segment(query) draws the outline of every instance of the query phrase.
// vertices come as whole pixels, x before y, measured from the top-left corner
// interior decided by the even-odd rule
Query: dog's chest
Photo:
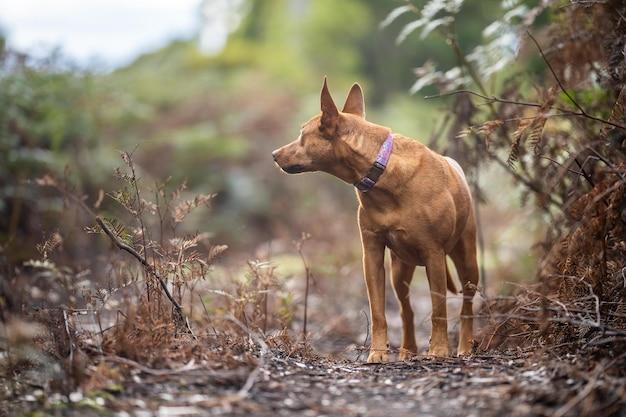
[[[446,247],[453,228],[453,215],[440,204],[441,210],[425,210],[429,206],[425,204],[418,205],[409,203],[400,199],[396,200],[392,198],[374,201],[364,197],[359,208],[359,224],[364,235],[368,235],[383,245],[387,247],[405,263],[417,265],[424,265],[426,261],[437,248]],[[430,202],[437,202],[434,195]]]
[[[385,234],[385,245],[396,255],[400,258],[403,262],[416,265],[424,265],[425,263],[426,253],[424,252],[425,246],[422,242],[419,241],[419,237],[413,234],[407,233],[407,231],[402,229],[389,229]]]
[[[387,215],[373,216],[365,216],[362,220],[361,225],[362,231],[372,236],[382,244],[387,247],[406,263],[417,265],[424,265],[424,261],[427,257],[426,249],[430,246],[427,239],[428,233],[424,233],[424,227],[416,224],[415,219],[408,219],[397,216],[390,216],[388,212]]]

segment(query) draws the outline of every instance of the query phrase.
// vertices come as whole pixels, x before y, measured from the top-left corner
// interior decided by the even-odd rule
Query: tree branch
[[[459,94],[468,94],[476,96],[485,100],[490,104],[494,102],[506,104],[511,104],[530,107],[540,107],[543,105],[539,103],[526,102],[504,99],[493,96],[487,96],[470,90],[462,89],[424,97],[426,99],[430,99],[444,97]],[[624,125],[617,123],[591,115],[582,110],[578,112],[558,107],[551,107],[561,113],[544,116],[547,118],[559,116],[563,117],[572,116],[585,117],[598,122],[617,128],[626,130],[626,125]],[[581,108],[572,100],[579,109]],[[518,118],[511,120],[520,120]],[[566,93],[570,99],[572,98]]]
[[[452,95],[461,94],[468,94],[476,96],[483,99],[487,101],[487,104],[490,104],[494,102],[527,106],[534,107],[541,107],[541,104],[537,103],[523,102],[516,101],[503,99],[493,96],[489,96],[465,89],[461,89],[438,94],[424,97],[426,99],[438,98]]]
[[[546,63],[556,81],[563,92],[570,100],[580,111],[584,116],[588,116],[584,109],[581,107],[567,91],[563,85],[543,51],[536,39],[532,35],[528,30],[527,34],[533,42],[537,48],[543,59]]]

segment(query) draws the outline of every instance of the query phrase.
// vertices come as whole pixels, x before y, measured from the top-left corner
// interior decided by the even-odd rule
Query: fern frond
[[[221,255],[228,249],[228,245],[215,245],[217,246],[212,246],[209,252],[207,261],[208,261],[209,266],[210,265],[214,264]]]
[[[625,105],[626,99],[626,86],[623,86],[619,94],[611,113],[610,121],[618,123],[623,123],[626,119]]]
[[[507,163],[513,168],[515,164],[519,159],[520,146],[522,139],[524,133],[528,127],[531,123],[533,119],[521,119],[519,124],[513,135],[513,139],[507,160]]]
[[[475,127],[473,126],[471,126],[466,129],[459,131],[455,137],[457,139],[461,139],[468,136],[475,131]]]
[[[396,39],[396,44],[398,45],[402,43],[409,35],[422,26],[427,23],[423,18],[411,22],[405,25],[402,29],[398,35]]]
[[[108,228],[123,242],[129,245],[133,244],[132,243],[132,235],[126,229],[123,223],[122,223],[116,219],[112,218],[103,218],[103,221],[107,223]],[[105,233],[102,229],[98,228],[100,233]]]
[[[58,230],[55,230],[51,235],[44,239],[44,242],[36,245],[36,248],[40,253],[45,261],[48,259],[48,255],[57,247],[63,244],[63,239]]]
[[[541,114],[534,119],[528,129],[526,140],[527,147],[533,149],[535,153],[537,153],[542,138],[545,125],[547,119]]]
[[[516,163],[519,159],[519,137],[518,139],[513,141],[510,148],[508,157],[507,158],[507,164],[512,168],[514,168]]]
[[[527,148],[532,149],[537,153],[537,151],[541,142],[546,121],[547,120],[544,113],[540,112],[533,118],[529,118],[520,120],[519,124],[513,135],[513,142],[512,142],[507,162],[512,168],[519,159],[521,145],[525,144]]]
[[[600,132],[600,137],[607,142],[607,144],[611,145],[617,149],[623,151],[626,146],[626,132],[622,129],[605,124]],[[626,86],[623,86],[613,106],[609,120],[611,123],[622,124],[626,121]]]
[[[172,216],[173,220],[178,223],[182,222],[185,217],[186,216],[195,209],[201,205],[205,205],[206,207],[210,209],[210,202],[213,197],[215,197],[215,194],[204,195],[202,194],[197,194],[193,200],[186,200],[180,201],[177,205],[173,207]]]
[[[198,245],[198,243],[211,237],[211,234],[204,232],[206,233],[198,233],[193,235],[189,235],[181,238],[176,237],[169,240],[169,243],[179,251],[185,251]]]
[[[503,120],[497,119],[499,120],[494,120],[488,121],[479,126],[478,133],[489,136],[492,133],[505,123],[504,122]]]
[[[383,22],[386,26],[398,17],[408,11],[414,11],[421,17],[405,25],[400,32],[396,40],[397,45],[401,43],[412,33],[416,30],[422,27],[424,28],[421,35],[422,39],[428,36],[429,33],[441,26],[446,26],[454,23],[455,15],[459,12],[464,0],[431,0],[419,10],[410,5],[400,7],[393,10]]]
[[[391,11],[387,16],[380,24],[380,29],[384,28],[388,26],[396,20],[399,16],[412,10],[414,6],[410,5],[406,5],[395,8]]]
[[[430,33],[436,29],[441,26],[447,26],[453,23],[455,18],[452,16],[446,16],[441,18],[432,20],[425,24],[421,34],[420,39],[424,40]]]

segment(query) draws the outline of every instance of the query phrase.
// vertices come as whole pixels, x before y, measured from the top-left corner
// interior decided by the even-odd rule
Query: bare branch
[[[541,107],[541,104],[537,103],[524,102],[502,99],[494,96],[490,96],[484,95],[470,90],[464,89],[443,93],[424,97],[426,99],[438,98],[448,96],[459,94],[468,94],[476,96],[481,98],[487,101],[487,105],[495,102],[507,104],[511,104],[527,106],[532,107]]]
[[[169,290],[165,281],[157,271],[148,263],[146,259],[139,254],[136,250],[119,239],[117,235],[110,230],[110,229],[100,217],[101,216],[96,216],[96,222],[119,249],[124,250],[129,253],[139,261],[153,276],[157,278],[163,291],[174,307],[176,314],[177,323],[184,323],[189,333],[193,335],[193,333],[187,320],[185,319],[182,308],[178,302],[174,299]]]
[[[536,39],[532,35],[528,30],[527,34],[536,46],[539,52],[546,63],[551,72],[559,86],[563,92],[578,109],[579,109],[583,116],[588,116],[584,109],[581,107],[567,91],[563,85],[543,51]]]
[[[542,104],[540,103],[526,102],[499,98],[495,96],[489,96],[465,89],[464,89],[423,97],[427,99],[439,98],[459,94],[467,94],[476,96],[485,100],[488,105],[495,102],[499,103],[541,108]],[[572,98],[572,100],[581,111],[578,112],[558,107],[551,107],[555,110],[561,112],[554,114],[544,116],[547,118],[555,117],[559,116],[564,117],[574,116],[583,117],[621,129],[626,130],[626,125],[617,123],[588,114],[577,105]],[[521,118],[506,120],[507,121],[521,120]]]

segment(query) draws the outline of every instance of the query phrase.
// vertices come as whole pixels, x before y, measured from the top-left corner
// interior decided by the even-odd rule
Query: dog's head
[[[276,150],[272,153],[275,163],[285,172],[291,174],[316,171],[324,171],[342,178],[340,165],[337,160],[342,153],[340,149],[346,145],[342,139],[354,130],[359,120],[363,120],[365,116],[362,90],[357,82],[353,85],[348,95],[342,111],[339,112],[329,92],[325,76],[321,96],[321,113],[311,119],[303,125],[299,136],[295,141]]]

